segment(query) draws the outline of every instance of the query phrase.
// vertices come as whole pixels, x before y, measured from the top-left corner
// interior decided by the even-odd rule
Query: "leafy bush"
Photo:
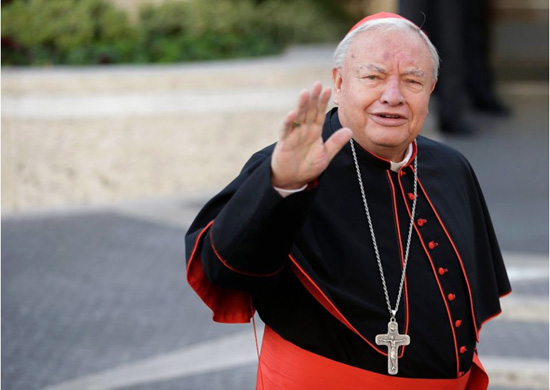
[[[335,23],[314,0],[303,0],[298,2],[290,0],[276,0],[257,2],[249,0],[197,0],[182,2],[168,2],[158,6],[147,6],[141,9],[140,23],[145,39],[144,45],[150,56],[149,60],[153,62],[165,62],[263,55],[277,53],[290,43],[299,43],[329,41],[334,41],[343,35],[343,23]]]
[[[310,0],[295,1],[289,0],[203,0],[169,1],[157,6],[147,5],[141,8],[137,25],[132,25],[124,12],[104,0],[14,0],[2,9],[2,64],[71,64],[145,62],[171,62],[265,55],[280,52],[288,43],[302,42],[334,41],[343,35],[342,24],[334,23],[330,14],[318,4],[331,2]]]
[[[130,25],[126,14],[103,0],[17,0],[2,8],[2,39],[9,46],[2,50],[2,64],[90,63],[98,63],[119,62],[131,59],[139,37],[138,31]]]
[[[283,44],[272,31],[262,30],[259,18],[260,13],[249,0],[236,1],[222,0],[204,0],[185,2],[168,2],[158,6],[145,6],[140,13],[140,23],[144,38],[144,47],[148,54],[150,62],[168,62],[190,60],[198,60],[261,55],[279,52],[282,48]]]

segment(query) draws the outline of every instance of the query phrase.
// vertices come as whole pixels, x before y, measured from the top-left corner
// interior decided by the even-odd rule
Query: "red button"
[[[439,245],[438,243],[434,241],[430,241],[428,244],[429,249],[433,249]]]
[[[428,221],[425,219],[420,218],[417,220],[417,224],[421,227]]]
[[[449,301],[454,301],[456,297],[455,294],[450,293],[447,297]]]
[[[439,275],[443,276],[447,271],[448,273],[448,269],[440,267],[438,270]]]
[[[461,326],[462,322],[462,320],[456,320],[455,323],[455,327],[458,328]]]
[[[408,197],[410,200],[414,200],[415,199],[415,195],[412,193],[408,193]]]
[[[464,371],[460,371],[458,375],[460,377],[464,376],[465,372]]]
[[[465,346],[461,346],[460,349],[460,353],[463,354],[467,351],[467,348]]]
[[[399,172],[400,176],[402,176],[406,175],[406,172],[404,170],[400,170]]]

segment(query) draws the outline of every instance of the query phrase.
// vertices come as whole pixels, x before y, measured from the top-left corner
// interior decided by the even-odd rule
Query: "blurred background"
[[[9,390],[144,389],[250,389],[254,388],[256,349],[251,325],[219,325],[186,284],[183,236],[195,215],[208,198],[225,186],[254,151],[276,140],[282,118],[293,106],[300,91],[318,80],[331,85],[332,51],[351,26],[365,15],[380,11],[399,11],[403,4],[396,0],[278,0],[2,0],[2,154],[2,385]],[[548,389],[548,1],[494,0],[484,2],[473,39],[483,43],[481,61],[487,69],[488,89],[501,109],[488,109],[466,90],[460,94],[461,119],[468,126],[450,130],[441,124],[444,90],[436,93],[423,134],[456,147],[471,160],[486,196],[515,292],[503,300],[503,315],[484,326],[479,351],[492,379],[491,389]],[[457,17],[455,47],[464,47],[471,24]],[[416,11],[426,13],[426,30],[434,19],[452,20],[427,12],[428,0]],[[456,63],[442,52],[442,68]],[[430,36],[444,36],[441,25]],[[460,74],[473,68],[463,64]],[[454,82],[465,87],[467,78]]]

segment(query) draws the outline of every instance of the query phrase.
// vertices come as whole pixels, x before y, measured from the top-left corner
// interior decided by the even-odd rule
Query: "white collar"
[[[406,164],[410,159],[412,155],[413,151],[413,147],[411,142],[408,146],[406,154],[404,158],[401,162],[396,162],[390,161],[391,166],[390,169],[395,172],[398,172],[400,168]]]

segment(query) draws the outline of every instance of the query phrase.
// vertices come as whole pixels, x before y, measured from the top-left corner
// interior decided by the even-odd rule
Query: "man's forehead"
[[[370,51],[378,52],[389,47],[396,47],[409,48],[417,54],[420,47],[428,53],[429,49],[427,44],[417,32],[408,29],[388,28],[375,28],[377,29],[363,31],[358,34],[352,41],[350,45],[351,52],[355,48],[364,48],[369,47]]]
[[[398,37],[392,34],[376,34],[376,31],[362,33],[351,45],[345,62],[354,68],[359,69],[366,69],[365,67],[375,70],[385,70],[393,63],[398,62],[401,68],[405,68],[408,71],[416,73],[425,72],[432,67],[431,60],[431,55],[429,49],[419,36],[417,36],[413,33],[407,34],[406,31],[399,30],[395,33],[406,33]],[[396,39],[410,36],[410,40]]]

